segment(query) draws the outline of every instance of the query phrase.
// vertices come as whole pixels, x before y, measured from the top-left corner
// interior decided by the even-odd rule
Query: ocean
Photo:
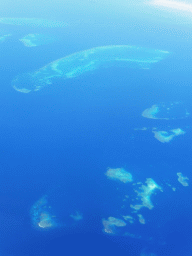
[[[1,3],[0,18],[0,70],[1,82],[0,105],[1,120],[0,125],[0,224],[0,255],[5,256],[101,255],[160,256],[190,256],[192,252],[191,165],[192,122],[191,85],[191,49],[192,3],[168,0],[110,1],[93,0],[17,1],[9,0]]]

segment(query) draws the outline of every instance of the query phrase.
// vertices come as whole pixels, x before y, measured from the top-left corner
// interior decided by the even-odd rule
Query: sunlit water
[[[0,196],[1,200],[0,213],[1,227],[0,238],[0,254],[7,256],[74,255],[190,256],[192,251],[191,240],[192,235],[191,190],[191,138],[192,126],[191,115],[192,111],[191,98],[192,93],[191,80],[191,51],[192,4],[188,2],[151,0],[147,1],[88,1],[25,1],[7,1],[1,4],[0,21],[1,125],[1,159]]]

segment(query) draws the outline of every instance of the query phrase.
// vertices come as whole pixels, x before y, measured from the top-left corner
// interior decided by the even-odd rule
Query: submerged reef
[[[157,185],[153,179],[149,178],[147,178],[145,183],[148,185],[143,185],[139,188],[138,192],[136,189],[135,191],[140,199],[141,197],[142,204],[136,205],[131,205],[129,206],[137,211],[141,209],[143,207],[147,207],[148,209],[152,209],[154,207],[152,203],[150,198],[154,193],[157,189],[162,191],[162,188],[158,185]]]
[[[29,34],[23,37],[24,38],[18,39],[25,45],[23,46],[30,47],[34,47],[47,44],[51,43],[55,40],[49,36],[42,34]]]
[[[0,19],[0,23],[4,24],[13,25],[25,26],[38,27],[47,27],[52,28],[59,27],[63,27],[67,26],[67,23],[61,21],[57,21],[45,19],[31,18],[15,18],[7,17],[3,17],[1,18]]]
[[[106,233],[111,234],[116,234],[116,227],[122,227],[126,226],[126,224],[123,220],[113,217],[108,217],[108,219],[107,220],[103,219],[102,221],[104,228],[104,230],[102,230]]]
[[[129,236],[135,239],[140,239],[151,240],[151,237],[149,235],[145,236],[145,227],[138,229],[138,223],[142,225],[146,224],[146,220],[143,215],[143,213],[146,213],[146,208],[151,210],[154,206],[151,200],[152,195],[156,194],[157,190],[163,191],[161,187],[151,178],[147,178],[144,185],[141,181],[127,185],[128,182],[122,181],[127,184],[124,186],[122,190],[118,186],[117,190],[120,190],[124,194],[117,198],[121,198],[121,201],[123,204],[118,212],[118,218],[110,217],[107,220],[103,218],[102,222],[104,227],[104,232],[108,234],[124,236]],[[119,170],[121,174],[121,168],[116,169],[109,169],[105,175],[111,179],[120,180],[121,182],[124,175],[119,175]],[[138,186],[137,189],[134,189],[133,186]],[[125,192],[130,194],[128,195],[124,195]]]
[[[126,216],[122,216],[124,219],[125,220],[132,224],[134,223],[134,218],[132,216],[128,215]]]
[[[11,34],[7,34],[5,35],[1,35],[0,38],[0,43],[4,42],[7,38],[11,36]]]
[[[159,113],[159,107],[156,105],[154,105],[150,108],[148,108],[143,111],[142,114],[143,117],[154,119],[159,119],[155,116]]]
[[[175,119],[183,119],[188,117],[189,116],[189,112],[186,109],[184,105],[180,102],[172,102],[170,103],[164,103],[156,104],[151,107],[146,109],[142,112],[142,116],[146,118],[155,119],[162,119],[166,120]]]
[[[83,219],[83,215],[77,211],[76,212],[75,214],[71,214],[70,216],[73,220],[78,221]]]
[[[50,63],[36,71],[22,74],[17,76],[12,82],[12,85],[14,89],[21,92],[28,93],[32,91],[37,91],[44,87],[53,83],[53,79],[61,77],[61,78],[66,79],[77,77],[84,73],[98,69],[102,67],[119,66],[123,66],[131,68],[140,68],[145,69],[150,67],[150,65],[162,60],[168,56],[169,52],[165,51],[149,49],[140,47],[125,45],[113,45],[111,46],[97,47],[87,50],[75,53]]]
[[[32,207],[30,212],[31,216],[32,224],[34,228],[47,229],[54,228],[58,226],[58,223],[57,223],[54,215],[53,215],[51,207],[48,204],[47,196],[44,196],[38,200]]]
[[[179,182],[184,186],[189,186],[188,182],[186,182],[190,179],[188,177],[184,177],[182,173],[177,173],[178,179]]]
[[[132,175],[123,168],[118,168],[114,169],[108,168],[107,173],[106,171],[106,176],[111,179],[116,180],[118,180],[124,183],[132,182]]]
[[[145,224],[145,220],[142,214],[137,214],[137,215],[139,219],[139,221],[141,224]]]
[[[183,129],[178,128],[177,129],[173,129],[168,132],[166,131],[151,131],[154,133],[154,137],[158,140],[163,143],[167,143],[171,141],[174,137],[185,134],[185,131],[181,130]]]

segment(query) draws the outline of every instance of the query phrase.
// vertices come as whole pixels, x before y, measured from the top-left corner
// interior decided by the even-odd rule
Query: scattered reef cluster
[[[169,56],[169,52],[161,50],[141,47],[130,45],[109,45],[107,46],[102,46],[76,52],[53,61],[38,69],[31,72],[18,74],[12,81],[12,86],[16,91],[24,93],[36,92],[45,87],[54,85],[54,79],[72,79],[102,68],[106,68],[114,66],[132,69],[141,69],[146,70],[152,68],[150,67]],[[105,234],[127,236],[138,239],[143,238],[141,234],[130,231],[147,225],[150,220],[147,213],[151,211],[157,204],[155,196],[163,191],[163,184],[158,185],[153,178],[146,177],[141,181],[136,179],[132,173],[125,168],[119,167],[117,168],[108,168],[105,175],[110,181],[126,187],[130,191],[129,195],[125,195],[124,200],[123,213],[118,208],[116,213],[112,212],[101,220],[102,229]],[[149,127],[135,128],[135,131],[149,131],[154,134],[154,138],[165,145],[177,138],[186,133],[187,127],[171,127],[171,121],[175,120],[188,118],[190,114],[182,103],[178,102],[167,103],[163,102],[149,106],[141,113],[142,117],[148,119],[153,123],[153,127]],[[42,230],[47,230],[64,227],[64,223],[58,218],[57,210],[52,208],[49,203],[48,196],[46,195],[41,197],[31,207],[30,213],[32,225],[35,229]],[[61,21],[53,21],[45,19],[25,18],[0,18],[1,24],[39,28],[59,28],[66,27],[68,24]],[[52,43],[56,39],[47,33],[35,33],[23,34],[19,40],[23,45],[30,48]],[[78,223],[84,220],[84,215],[77,210],[69,215],[69,219]],[[189,186],[189,178],[184,176],[181,172],[177,172],[178,182],[185,187]],[[5,42],[10,38],[14,36],[10,33],[0,33],[0,44]],[[162,5],[171,7],[171,1],[155,1],[149,3],[154,6]],[[162,127],[157,126],[157,120],[164,122]],[[176,187],[172,187],[172,191],[176,191]],[[149,255],[145,251],[141,255]],[[171,185],[167,183],[168,186],[173,186]],[[156,255],[152,253],[150,255]]]
[[[162,188],[151,178],[147,178],[145,182],[146,186],[139,181],[133,184],[133,179],[131,174],[123,168],[115,168],[117,169],[108,168],[106,175],[110,179],[115,181],[119,181],[128,185],[135,186],[135,185],[139,187],[136,189],[132,189],[131,197],[126,196],[126,206],[129,201],[129,209],[127,209],[127,215],[123,215],[116,217],[108,217],[108,219],[103,219],[102,221],[104,229],[102,230],[106,233],[111,234],[120,234],[124,236],[128,236],[127,235],[135,237],[135,234],[130,234],[128,231],[130,230],[130,226],[126,227],[128,223],[133,225],[137,219],[140,224],[145,225],[146,221],[143,215],[140,211],[144,207],[149,208],[147,209],[152,210],[154,206],[151,200],[151,196],[155,194],[159,190],[163,192]],[[139,201],[139,203],[131,204],[135,201]],[[118,229],[121,228],[121,231]]]
[[[112,215],[107,218],[102,218],[103,232],[107,234],[114,235],[129,236],[133,238],[140,239],[140,238],[147,239],[150,241],[151,237],[144,237],[140,234],[133,231],[138,230],[138,224],[144,225],[148,225],[151,221],[148,216],[147,209],[152,211],[156,204],[155,199],[155,195],[160,192],[163,192],[163,187],[165,184],[160,186],[151,178],[146,178],[144,185],[141,181],[135,181],[135,179],[133,184],[133,178],[131,174],[123,168],[109,168],[105,174],[108,178],[114,182],[118,182],[122,183],[122,186],[127,186],[127,190],[129,190],[129,195],[125,195],[123,202],[124,204],[121,209],[117,209],[118,215],[112,216]],[[184,186],[188,186],[188,177],[184,177],[182,173],[177,173],[178,181]],[[175,187],[172,187],[173,191],[177,191]],[[168,182],[166,185],[171,186]],[[126,212],[126,215],[122,214]]]
[[[173,120],[185,119],[189,117],[190,115],[185,106],[180,102],[163,103],[165,102],[157,104],[152,105],[152,107],[146,109],[142,112],[141,116],[148,119],[152,119],[153,123],[153,127],[148,127],[136,128],[133,130],[138,131],[146,131],[151,130],[154,135],[154,138],[158,140],[159,142],[164,143],[168,143],[170,142],[177,137],[186,133],[187,132],[183,129],[188,129],[189,127],[190,126],[181,127],[183,128],[177,127],[173,127],[171,130],[171,125],[177,123]],[[162,122],[163,126],[161,127],[157,127],[157,120],[162,120]],[[159,126],[159,122],[158,121],[158,126]]]

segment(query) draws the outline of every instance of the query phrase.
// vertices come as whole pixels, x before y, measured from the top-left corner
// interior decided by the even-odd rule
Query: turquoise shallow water
[[[191,41],[190,34],[192,22],[190,14],[190,7],[180,3],[173,6],[169,1],[146,1],[138,1],[136,5],[133,1],[110,2],[92,1],[68,1],[64,3],[58,0],[53,3],[41,0],[37,2],[24,1],[3,3],[0,13],[0,57],[1,92],[0,96],[1,129],[0,216],[1,223],[0,242],[0,254],[5,255],[82,255],[91,255],[176,256],[191,255],[191,112]],[[37,42],[35,46],[31,41],[35,34]],[[27,38],[27,43],[22,43],[22,38]]]

